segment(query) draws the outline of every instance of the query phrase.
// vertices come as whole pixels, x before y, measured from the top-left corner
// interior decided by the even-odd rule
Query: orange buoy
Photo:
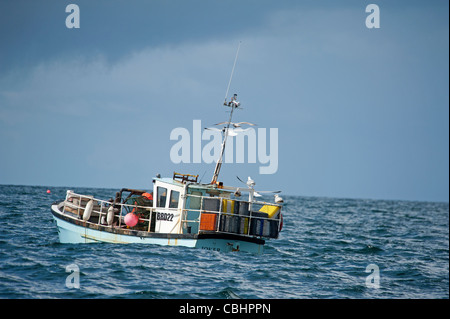
[[[149,200],[153,200],[153,198],[152,194],[150,194],[146,192],[141,195]]]

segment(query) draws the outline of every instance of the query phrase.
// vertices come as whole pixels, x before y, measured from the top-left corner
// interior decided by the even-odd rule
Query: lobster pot
[[[223,232],[234,233],[239,233],[239,217],[237,212],[239,208],[236,201],[228,199],[223,199],[222,206],[222,212],[220,216],[220,223],[219,230]]]
[[[258,236],[272,238],[277,238],[279,231],[279,219],[267,219],[269,214],[260,212],[252,212],[252,216],[250,224],[250,230],[249,234],[254,236]]]
[[[274,238],[278,238],[279,232],[279,220],[269,220],[268,222],[270,226],[269,236],[267,237]]]
[[[263,231],[263,236],[266,237],[273,238],[277,238],[279,230],[278,229],[278,220],[270,219],[268,220],[264,220]]]
[[[249,230],[248,228],[249,226],[249,219],[250,218],[241,216],[240,218],[239,216],[239,233],[242,234],[247,235]]]
[[[218,198],[212,198],[204,197],[203,200],[202,206],[202,210],[207,211],[211,211],[218,212],[220,208],[220,199]]]
[[[241,234],[247,235],[249,232],[249,218],[250,214],[249,207],[249,202],[243,201],[236,201],[235,204],[235,214],[239,214],[239,218],[238,223],[239,221],[238,233]]]
[[[268,214],[266,213],[256,212],[252,212],[251,214],[250,229],[250,235],[259,236],[264,236],[264,227],[266,220],[262,218],[268,218]]]
[[[227,226],[227,231],[231,233],[239,233],[239,225],[240,227],[239,218],[240,220],[239,216],[232,215],[228,215],[226,224]]]
[[[237,214],[243,216],[248,216],[250,215],[249,206],[249,202],[241,201],[236,201],[235,204],[235,214]]]
[[[235,212],[235,201],[233,200],[227,199],[223,199],[222,204],[222,212],[230,214],[234,214]]]
[[[232,233],[239,233],[240,225],[240,217],[233,214],[222,214],[220,217],[220,231]]]

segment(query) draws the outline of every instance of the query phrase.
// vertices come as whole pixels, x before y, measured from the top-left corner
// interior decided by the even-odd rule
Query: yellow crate
[[[267,213],[269,218],[273,218],[280,210],[280,208],[279,206],[269,205],[265,205],[258,211],[265,213]]]

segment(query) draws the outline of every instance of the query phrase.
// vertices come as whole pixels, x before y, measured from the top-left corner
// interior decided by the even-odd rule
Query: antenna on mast
[[[224,131],[224,136],[221,149],[221,153],[216,165],[214,173],[211,184],[216,184],[221,167],[223,158],[224,151],[229,129],[231,122],[234,109],[240,106],[240,104],[237,100],[237,94],[234,94],[229,103],[226,102],[231,82],[236,64],[239,52],[241,41],[240,40],[238,47],[235,58],[232,70],[228,84],[226,92],[224,101],[224,105],[231,107],[230,117],[226,127]]]
[[[235,58],[232,70],[228,84],[224,100],[224,105],[227,105],[226,101],[229,91],[229,90],[233,75],[237,60],[241,43],[243,42],[241,41],[240,40],[238,47]]]

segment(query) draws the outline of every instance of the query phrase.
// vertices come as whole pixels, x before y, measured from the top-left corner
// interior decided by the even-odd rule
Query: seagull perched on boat
[[[283,203],[284,201],[282,197],[277,194],[274,195],[275,199],[275,203]]]
[[[247,182],[245,182],[238,177],[240,176],[236,176],[239,181],[247,185],[249,188],[253,188],[253,187],[255,184],[254,179],[253,181],[249,175],[248,178]]]
[[[253,188],[255,185],[254,179],[253,181],[249,175],[248,178],[248,179],[246,183],[248,187]]]

